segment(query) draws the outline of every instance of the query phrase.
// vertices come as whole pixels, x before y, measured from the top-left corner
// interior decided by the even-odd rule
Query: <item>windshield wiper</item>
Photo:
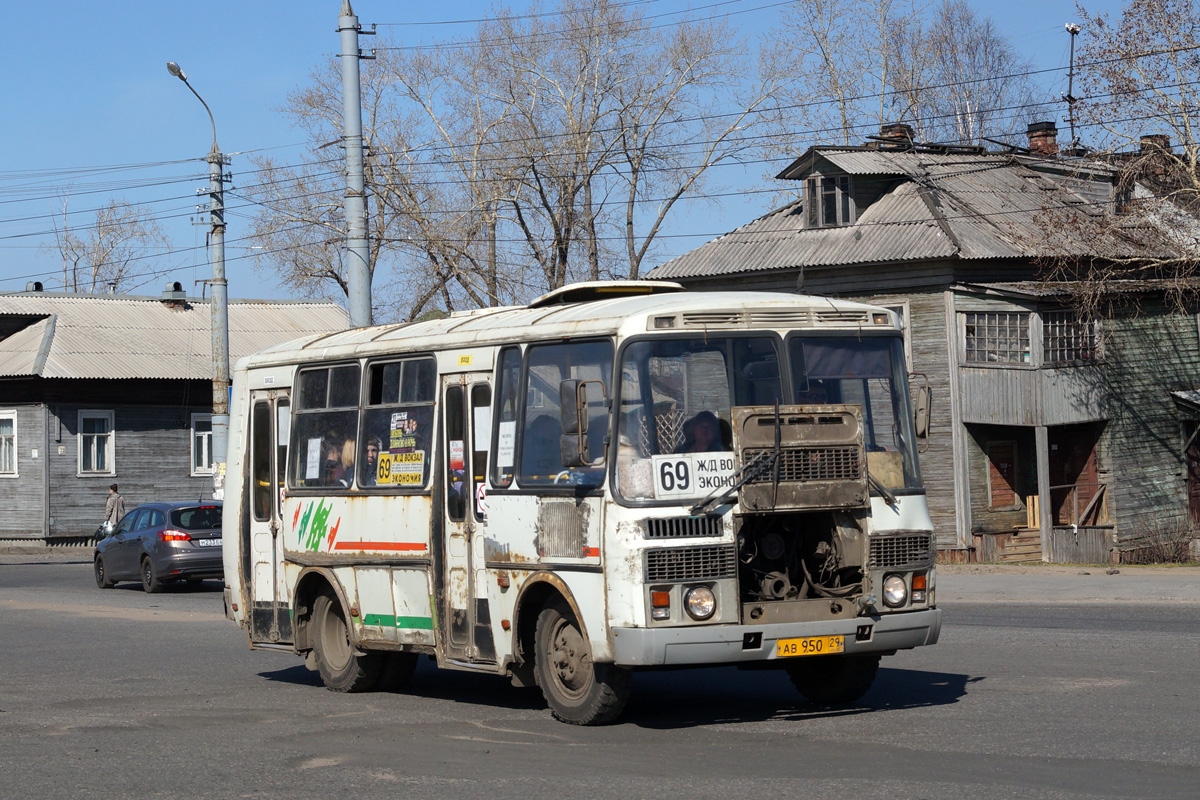
[[[867,475],[870,486],[876,490],[883,498],[888,505],[894,507],[898,505],[898,500],[895,494],[890,491],[881,481],[868,471]]]
[[[692,507],[689,513],[694,516],[706,514],[709,510],[726,502],[744,485],[757,476],[762,474],[763,468],[774,467],[777,460],[778,451],[762,453],[732,475],[735,480],[728,488],[723,490],[719,489]]]

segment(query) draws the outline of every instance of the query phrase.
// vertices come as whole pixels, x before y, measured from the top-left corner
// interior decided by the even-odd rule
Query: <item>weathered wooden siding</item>
[[[1173,391],[1200,388],[1200,348],[1195,315],[1168,312],[1160,306],[1143,306],[1138,313],[1122,315],[1109,325],[1105,341],[1106,382],[1111,399],[1110,414],[1102,445],[1110,475],[1109,511],[1116,524],[1119,543],[1137,539],[1150,530],[1162,533],[1187,526],[1186,478],[1179,413],[1169,394]]]
[[[109,484],[118,482],[127,510],[146,501],[211,497],[212,477],[190,475],[190,425],[192,413],[209,413],[209,408],[170,406],[109,406],[63,404],[51,406],[48,448],[51,489],[50,537],[77,537],[90,535],[102,520]],[[79,476],[78,471],[78,411],[82,409],[109,409],[114,410],[114,475]]]
[[[1038,369],[1019,367],[963,367],[961,371],[964,422],[973,423],[1015,425],[1031,425],[1042,424],[1052,426],[1098,421],[1107,418],[1107,394],[1099,367],[1081,366],[1056,369]]]
[[[927,498],[939,549],[961,547],[956,529],[955,514],[953,458],[947,343],[945,332],[945,304],[943,291],[911,294],[879,294],[853,298],[882,305],[898,305],[907,301],[909,310],[907,325],[913,371],[927,376],[932,397],[930,435],[927,448],[919,457]]]
[[[0,538],[39,538],[43,536],[45,524],[45,500],[46,430],[45,407],[37,404],[5,405],[4,410],[16,410],[17,476],[1,476],[0,482]]]

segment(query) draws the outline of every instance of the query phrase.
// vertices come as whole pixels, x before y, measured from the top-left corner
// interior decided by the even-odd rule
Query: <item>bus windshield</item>
[[[920,488],[902,342],[899,337],[792,336],[785,343],[791,383],[785,387],[775,338],[765,336],[664,338],[641,340],[626,346],[621,357],[617,455],[615,463],[617,493],[627,501],[683,501],[706,496],[728,483],[734,468],[731,435],[731,408],[735,406],[769,406],[776,403],[857,405],[862,408],[865,446],[870,474],[890,490]]]
[[[659,338],[633,342],[622,351],[618,441],[616,465],[618,493],[627,500],[660,500],[701,496],[707,492],[707,484],[692,473],[693,466],[727,475],[732,464],[731,448],[730,415],[731,406],[766,405],[784,402],[776,339],[764,336],[696,337],[686,338]],[[662,475],[668,476],[664,486]]]
[[[889,489],[915,489],[921,487],[914,446],[915,442],[902,340],[898,337],[822,337],[791,336],[787,343],[792,378],[794,402],[800,404],[850,404],[862,407],[865,446],[869,470],[872,476]]]

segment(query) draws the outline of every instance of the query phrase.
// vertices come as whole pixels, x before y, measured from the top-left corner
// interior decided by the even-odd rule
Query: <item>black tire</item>
[[[163,591],[164,584],[154,569],[151,559],[147,557],[142,559],[141,568],[141,577],[143,590],[147,593],[159,593]]]
[[[94,570],[95,578],[98,588],[103,589],[111,589],[116,585],[116,581],[109,579],[102,555],[96,554],[94,561]]]
[[[328,690],[347,693],[370,691],[378,684],[384,665],[384,653],[355,654],[349,638],[349,630],[343,609],[334,594],[329,590],[317,596],[313,608],[311,639],[318,671]]]
[[[589,645],[569,607],[562,600],[554,600],[542,609],[537,620],[535,638],[535,671],[539,685],[554,717],[566,723],[581,725],[598,725],[613,722],[622,713],[631,693],[631,672],[611,664],[597,664],[592,661]]]
[[[824,706],[833,706],[850,704],[862,697],[871,687],[880,662],[879,654],[800,657],[788,663],[787,671],[792,682],[799,692],[815,705]]]
[[[417,653],[405,652],[389,652],[384,657],[384,662],[378,688],[383,691],[394,692],[402,691],[409,683],[416,669],[419,657]]]

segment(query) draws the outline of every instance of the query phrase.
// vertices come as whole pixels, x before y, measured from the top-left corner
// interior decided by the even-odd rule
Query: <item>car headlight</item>
[[[705,620],[713,616],[716,606],[716,598],[711,589],[706,586],[696,586],[687,591],[684,598],[684,605],[687,612],[694,620]]]
[[[883,584],[883,593],[884,601],[886,605],[893,608],[902,606],[906,603],[908,596],[908,590],[906,582],[902,576],[893,574],[885,577]]]

